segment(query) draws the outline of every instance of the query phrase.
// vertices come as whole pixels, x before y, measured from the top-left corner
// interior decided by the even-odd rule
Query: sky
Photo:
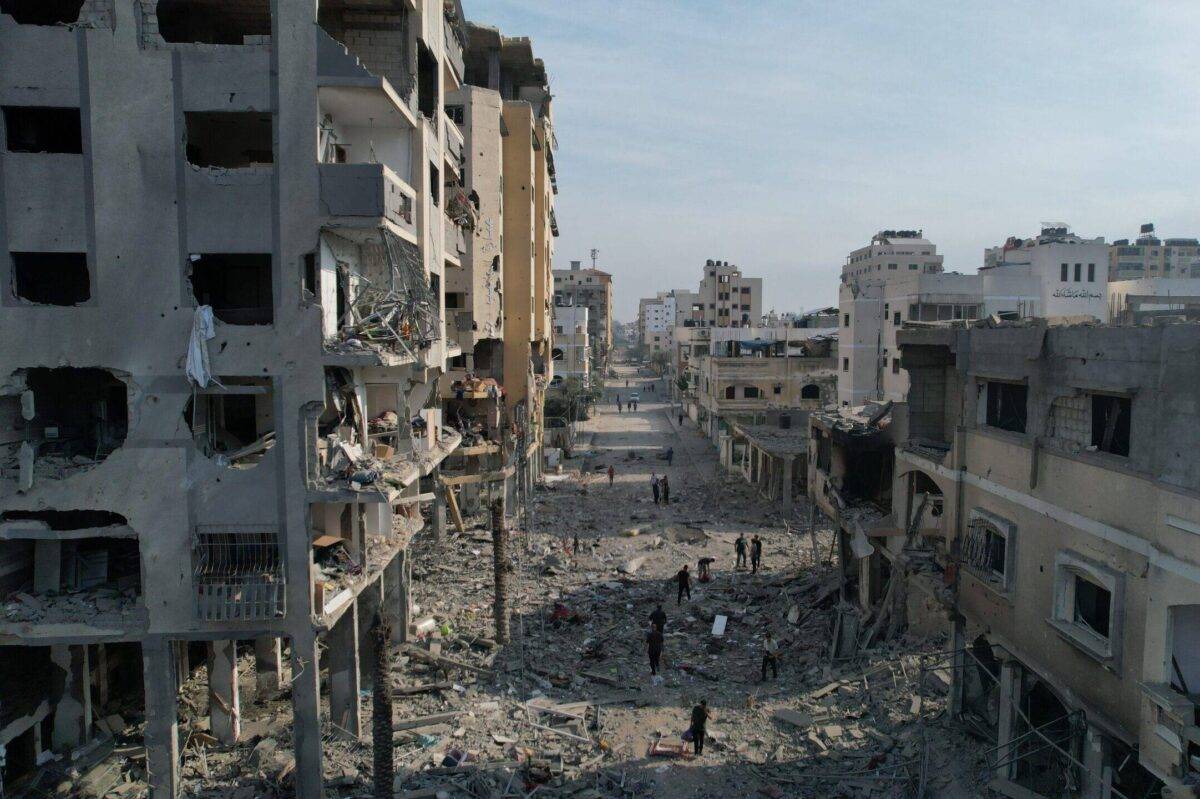
[[[1197,187],[1200,174],[1200,53],[1190,33],[1200,28],[1200,3],[1167,1],[1007,2],[825,2],[758,0],[463,0],[467,17],[511,36],[528,36],[550,74],[557,142],[556,269],[599,249],[598,266],[614,275],[615,319],[633,321],[639,298],[672,288],[696,289],[706,258],[725,260],[764,280],[763,310],[797,311],[836,303],[839,272],[846,255],[881,229],[923,229],[945,257],[945,271],[975,272],[985,249],[1012,235],[1033,236],[1042,222],[1064,222],[1080,235],[1134,239],[1142,222],[1154,222],[1161,237],[1200,236]]]

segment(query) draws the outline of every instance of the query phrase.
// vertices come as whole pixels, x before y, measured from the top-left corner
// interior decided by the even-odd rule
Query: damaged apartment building
[[[153,797],[174,797],[180,788],[177,687],[207,663],[212,735],[226,744],[239,737],[238,650],[253,648],[258,685],[278,689],[284,656],[290,657],[295,796],[322,796],[322,737],[362,732],[360,643],[381,614],[402,639],[409,609],[406,546],[422,520],[440,464],[461,442],[461,433],[443,425],[438,383],[450,360],[471,354],[473,367],[500,363],[500,284],[479,227],[500,240],[496,188],[476,204],[462,197],[465,138],[444,108],[463,93],[465,21],[454,0],[323,0],[318,4],[234,0],[0,0],[0,278],[4,288],[0,358],[0,558],[4,603],[0,631],[0,726],[4,787],[14,791],[45,762],[70,765],[108,735],[109,704],[132,699],[145,710],[146,777]],[[547,120],[544,95],[504,113],[513,142],[524,142],[525,195],[545,180]],[[478,298],[477,326],[463,332],[442,301],[448,284],[475,267],[495,297]],[[526,403],[531,335],[511,360],[510,396]],[[535,197],[526,212],[504,198],[533,240]],[[533,280],[534,258],[525,283],[508,284],[523,298]],[[500,142],[492,138],[489,168],[497,172]],[[503,127],[492,104],[491,134]]]
[[[495,28],[466,23],[465,84],[447,96],[446,114],[461,128],[464,164],[461,185],[456,188],[465,241],[460,257],[447,261],[447,334],[461,349],[450,361],[441,385],[445,419],[464,436],[463,445],[450,459],[438,485],[458,524],[462,513],[479,511],[487,501],[503,496],[511,503],[526,499],[542,463],[545,393],[554,375],[550,310],[553,239],[558,233],[553,207],[557,187],[553,153],[555,146],[548,75],[541,59],[534,58],[529,38],[502,36]]]
[[[948,636],[941,670],[948,674],[954,716],[974,734],[991,742],[992,790],[1006,796],[1196,797],[1200,783],[1200,472],[1196,395],[1200,380],[1200,327],[1192,322],[1131,327],[1094,323],[1055,326],[1043,320],[993,321],[900,329],[896,337],[910,385],[904,402],[874,403],[813,416],[810,496],[836,526],[844,576],[843,607],[833,641],[836,656],[846,656],[906,626],[911,633]]]

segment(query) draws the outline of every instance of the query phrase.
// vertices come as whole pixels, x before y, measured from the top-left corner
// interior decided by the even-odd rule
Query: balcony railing
[[[320,163],[320,198],[323,212],[330,217],[354,217],[385,218],[415,236],[414,217],[415,192],[384,164],[373,163]]]

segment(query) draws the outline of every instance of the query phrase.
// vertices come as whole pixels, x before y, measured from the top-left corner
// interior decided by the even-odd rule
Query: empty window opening
[[[733,386],[729,386],[725,388],[724,395],[726,399],[735,399],[736,395],[736,388]]]
[[[1167,665],[1172,688],[1186,695],[1200,694],[1200,604],[1172,606],[1169,610],[1170,628],[1170,659]]]
[[[747,399],[755,399],[761,397],[761,392],[759,388],[754,386],[746,386],[743,390],[743,397]]]
[[[1024,433],[1026,429],[1027,409],[1027,386],[1023,384],[1009,383],[989,380],[986,384],[986,425],[1018,433]]]
[[[816,384],[805,384],[801,390],[801,399],[820,400],[820,387]]]
[[[219,378],[223,388],[214,393],[198,393],[187,401],[184,411],[184,419],[198,448],[204,455],[234,468],[251,468],[259,463],[274,444],[274,400],[269,378]]]
[[[16,475],[23,490],[31,488],[36,480],[65,478],[86,470],[102,461],[124,442],[127,432],[127,389],[122,381],[106,370],[82,368],[35,368],[16,372],[0,390],[0,468],[9,475]]]
[[[459,309],[465,307],[465,292],[446,292],[445,297],[445,305],[447,309]]]
[[[12,275],[14,295],[19,298],[32,303],[63,306],[71,306],[86,302],[90,299],[90,280],[86,253],[48,252],[12,252],[11,257],[13,270]]]
[[[17,24],[49,26],[74,23],[78,21],[84,0],[0,0],[0,13],[11,15]]]
[[[35,153],[82,153],[82,137],[80,112],[77,108],[6,106],[3,110],[6,132],[6,144],[8,152]]]
[[[552,360],[557,361],[562,361],[564,357],[564,353],[563,349],[557,347],[552,349]]]
[[[85,623],[91,617],[131,610],[141,596],[141,570],[137,540],[131,538],[90,537],[64,540],[0,540],[0,558],[11,567],[2,587],[19,594],[5,605],[8,622]]]
[[[217,319],[228,324],[239,325],[271,324],[273,320],[273,299],[271,277],[271,254],[197,254],[191,256],[190,277],[193,295],[198,304],[211,306]]]
[[[28,524],[12,526],[31,527],[40,527],[52,531],[65,531],[120,526],[126,526],[128,522],[125,516],[110,511],[90,510],[45,510],[35,511],[9,510],[0,515],[0,522],[24,522]]]
[[[427,118],[432,119],[439,106],[438,101],[438,62],[433,53],[422,41],[418,40],[417,45],[417,69],[418,111]]]
[[[270,37],[271,31],[270,0],[158,0],[156,11],[160,35],[165,41],[175,43],[195,43],[240,45],[259,42],[258,37]],[[246,37],[256,37],[248,41]]]
[[[1092,397],[1092,444],[1100,451],[1127,457],[1130,452],[1131,398],[1094,393]]]
[[[893,358],[891,364],[891,368],[892,374],[897,375],[900,373],[901,368],[900,359],[898,358]]]
[[[186,159],[193,166],[233,169],[273,164],[272,114],[256,112],[186,112]]]
[[[430,194],[431,200],[434,206],[439,206],[442,186],[441,185],[440,173],[437,167],[434,163],[430,162],[429,168],[430,172]]]
[[[1108,638],[1110,634],[1111,608],[1112,595],[1108,590],[1076,573],[1073,577],[1073,621],[1103,638]]]
[[[308,253],[303,256],[302,268],[302,290],[313,297],[317,294],[318,277],[317,276],[317,260],[316,253]]]

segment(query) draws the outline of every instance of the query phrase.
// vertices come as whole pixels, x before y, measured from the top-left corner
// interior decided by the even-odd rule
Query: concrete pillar
[[[431,524],[435,542],[439,545],[445,543],[446,531],[446,515],[447,511],[445,494],[446,488],[440,484],[440,469],[436,469],[432,476],[435,497],[431,507]]]
[[[100,711],[98,715],[103,716],[103,712],[109,701],[109,681],[110,675],[108,665],[106,644],[101,643],[96,646],[96,665],[95,669],[96,677],[95,681],[97,692],[96,702]]]
[[[261,637],[254,640],[256,687],[259,697],[270,696],[278,693],[282,686],[282,652],[281,639],[273,637]]]
[[[398,640],[400,631],[400,617],[399,600],[405,552],[402,550],[385,566],[381,583],[381,610],[385,621],[392,630],[393,640]],[[360,617],[360,624],[364,621]]]
[[[782,503],[785,509],[790,509],[793,502],[793,486],[795,461],[793,456],[786,454],[782,456]]]
[[[1011,743],[1016,736],[1019,717],[1017,711],[1021,698],[1022,668],[1018,662],[1006,653],[1001,653],[1003,658],[1000,669],[996,761],[999,765],[995,771],[995,777],[1010,780],[1015,776],[1017,763],[1013,761],[1016,753],[1016,747]]]
[[[92,716],[90,668],[88,646],[55,645],[51,648],[51,660],[56,669],[51,676],[51,694],[54,706],[52,733],[52,746],[55,751],[68,751],[89,742]]]
[[[1111,753],[1109,742],[1102,732],[1093,725],[1087,724],[1083,743],[1082,760],[1084,768],[1081,772],[1082,784],[1080,794],[1081,799],[1109,799],[1112,795],[1112,776]]]
[[[322,781],[322,746],[320,722],[320,692],[318,651],[315,631],[308,625],[302,625],[291,639],[293,722],[292,728],[294,755],[296,763],[295,792],[296,799],[320,799],[324,796]]]
[[[951,679],[948,698],[950,718],[956,718],[961,715],[963,708],[964,685],[966,676],[965,670],[970,663],[973,667],[973,661],[969,660],[965,652],[965,627],[963,618],[955,614],[950,620],[950,629],[949,648],[952,653],[951,658]]]
[[[209,643],[208,674],[210,725],[213,734],[221,743],[232,744],[237,742],[240,732],[240,708],[239,703],[236,640],[220,640]]]
[[[142,649],[146,723],[144,735],[150,799],[176,799],[179,792],[179,758],[177,707],[177,686],[178,668],[175,655],[176,643],[157,638],[143,640]]]
[[[36,540],[34,548],[34,563],[33,586],[35,593],[58,592],[61,588],[61,540]]]
[[[359,641],[358,604],[356,599],[329,632],[327,640],[327,656],[329,660],[329,678],[331,721],[336,731],[354,740],[360,739],[362,731],[361,705],[360,701],[361,675]]]

